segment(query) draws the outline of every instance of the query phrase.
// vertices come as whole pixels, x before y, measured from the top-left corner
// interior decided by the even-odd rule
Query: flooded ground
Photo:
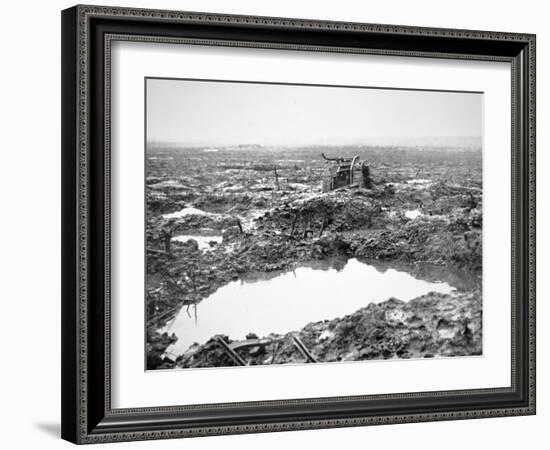
[[[177,342],[167,349],[167,353],[174,355],[182,354],[193,343],[203,344],[214,335],[223,334],[234,340],[242,340],[252,333],[258,336],[266,336],[272,333],[283,334],[300,329],[311,322],[333,319],[347,315],[371,303],[378,303],[393,297],[405,302],[430,292],[449,293],[455,288],[444,281],[431,282],[416,278],[403,270],[381,269],[352,258],[341,267],[336,267],[329,261],[301,267],[271,276],[264,275],[253,279],[242,279],[225,285],[191,309],[183,308],[166,329],[167,334],[175,333]]]
[[[183,243],[188,243],[189,241],[193,241],[197,242],[198,248],[205,251],[212,250],[213,246],[221,242],[222,242],[222,235],[208,234],[206,235],[179,235],[171,238],[172,241]]]
[[[422,212],[418,209],[414,209],[416,210],[411,210],[407,211],[404,213],[406,217],[410,219],[414,219],[422,215]]]
[[[303,362],[303,356],[292,343],[292,336],[299,336],[318,361],[330,361],[465,355],[475,355],[481,352],[482,184],[481,149],[471,148],[422,148],[366,147],[357,145],[340,147],[264,148],[259,146],[202,148],[157,148],[148,153],[147,196],[147,278],[146,289],[147,369],[234,366],[215,338],[221,336],[230,346],[251,335],[273,340],[272,344],[236,350],[248,364]],[[320,152],[333,156],[357,155],[371,167],[372,185],[322,193],[323,178],[327,165]]]

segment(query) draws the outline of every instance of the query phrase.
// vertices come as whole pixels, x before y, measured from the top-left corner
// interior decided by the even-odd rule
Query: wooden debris
[[[295,345],[301,353],[305,356],[308,361],[309,362],[316,363],[318,362],[315,357],[311,354],[304,344],[299,338],[298,336],[294,335],[292,336]]]
[[[225,341],[222,337],[218,336],[217,338],[217,342],[225,349],[227,353],[236,364],[240,366],[245,366],[247,365],[243,358],[230,347]]]

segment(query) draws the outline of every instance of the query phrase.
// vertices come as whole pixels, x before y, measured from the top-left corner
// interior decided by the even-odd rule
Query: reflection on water
[[[350,314],[372,302],[378,303],[393,297],[406,301],[430,292],[449,293],[455,288],[445,281],[427,281],[417,278],[406,271],[389,268],[382,270],[353,258],[347,261],[323,262],[297,268],[292,271],[269,274],[250,274],[244,279],[230,283],[220,288],[189,311],[184,307],[165,330],[170,334],[175,333],[179,340],[166,351],[172,355],[182,354],[193,343],[203,343],[216,334],[223,334],[237,340],[244,339],[249,332],[262,337],[275,333],[285,333],[300,329],[311,322],[332,319]]]
[[[446,282],[455,288],[460,291],[469,291],[475,289],[481,289],[482,285],[481,273],[472,272],[466,268],[461,269],[459,268],[424,262],[420,263],[411,263],[394,260],[390,261],[362,259],[362,262],[376,267],[378,271],[384,272],[390,269],[408,273],[416,278],[431,282]]]
[[[222,243],[222,236],[218,235],[180,235],[172,238],[173,241],[181,242],[184,243],[192,239],[196,241],[200,250],[211,250],[212,248],[209,242]]]
[[[163,219],[176,219],[184,217],[190,215],[197,215],[208,216],[212,215],[212,214],[196,208],[192,207],[187,207],[175,212],[162,215]]]
[[[413,179],[407,181],[407,184],[427,184],[431,183],[431,180],[429,179]]]
[[[414,219],[422,215],[421,211],[418,209],[414,209],[416,210],[410,210],[405,212],[404,214],[407,218],[412,219]]]

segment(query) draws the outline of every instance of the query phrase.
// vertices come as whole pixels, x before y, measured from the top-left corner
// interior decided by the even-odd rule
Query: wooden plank
[[[235,341],[229,344],[230,349],[235,350],[239,348],[244,348],[258,346],[263,346],[271,344],[278,341],[270,338],[265,338],[261,339],[249,339],[241,341]]]
[[[295,345],[299,350],[306,358],[309,362],[316,363],[318,362],[315,358],[309,351],[303,343],[299,338],[298,336],[294,335],[292,337],[294,341]]]
[[[241,366],[245,366],[247,365],[243,358],[239,355],[219,336],[217,338],[218,343],[223,347],[236,364]]]

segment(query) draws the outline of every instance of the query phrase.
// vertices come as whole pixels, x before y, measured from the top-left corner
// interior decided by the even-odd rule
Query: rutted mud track
[[[177,358],[166,359],[163,352],[175,339],[159,331],[183,308],[188,308],[206,298],[220,287],[251,272],[269,272],[296,267],[301,263],[333,257],[365,258],[397,264],[402,261],[452,266],[466,270],[481,284],[481,239],[482,217],[481,180],[481,153],[474,151],[426,150],[370,149],[365,158],[370,161],[374,176],[373,189],[356,188],[320,193],[323,164],[319,157],[319,149],[266,152],[256,149],[233,149],[209,154],[198,148],[183,156],[176,150],[160,149],[148,161],[147,198],[147,368],[226,366],[232,360],[215,339],[193,347]],[[480,354],[481,348],[481,294],[478,288],[446,296],[430,294],[405,303],[392,299],[378,305],[369,305],[346,317],[324,322],[307,324],[295,333],[319,361],[328,361]],[[269,336],[275,343],[236,350],[250,364],[269,364],[276,352],[276,362],[299,362],[302,356],[289,336]],[[179,235],[213,236],[222,236],[201,248],[196,240],[181,242],[171,239]],[[358,149],[339,150],[353,152]]]

